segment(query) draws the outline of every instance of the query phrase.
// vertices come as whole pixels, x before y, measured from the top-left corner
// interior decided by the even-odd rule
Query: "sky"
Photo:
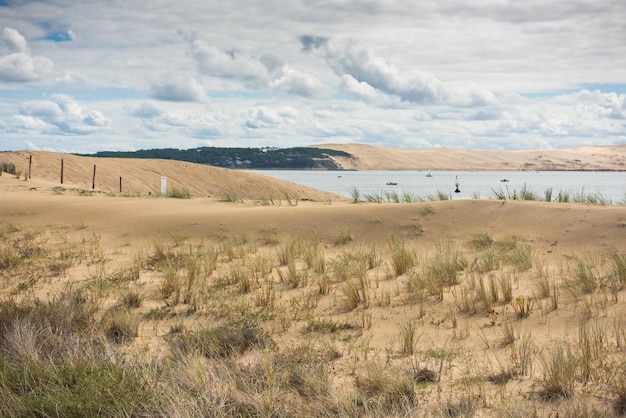
[[[626,144],[626,0],[176,0],[0,0],[0,150],[42,150],[76,153],[164,148],[227,147],[289,147],[328,144],[360,143],[393,148],[554,149],[583,146]]]

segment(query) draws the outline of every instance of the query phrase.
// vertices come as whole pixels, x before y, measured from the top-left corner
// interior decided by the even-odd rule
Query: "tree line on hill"
[[[254,169],[315,169],[338,170],[343,169],[332,160],[330,156],[353,157],[349,153],[342,151],[329,149],[300,147],[286,148],[243,148],[200,147],[184,150],[172,148],[142,150],[134,151],[101,151],[89,156],[102,157],[156,159],[163,159],[183,161],[227,168]]]

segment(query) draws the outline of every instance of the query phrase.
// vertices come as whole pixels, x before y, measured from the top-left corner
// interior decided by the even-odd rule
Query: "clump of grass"
[[[543,367],[543,375],[538,382],[542,385],[541,397],[550,400],[564,398],[570,398],[574,396],[578,364],[578,359],[570,344],[563,342],[559,342],[549,350],[542,359]]]
[[[137,291],[129,290],[123,294],[120,301],[120,305],[130,309],[142,307],[141,306],[143,299],[142,295]]]
[[[173,198],[184,199],[189,199],[191,198],[191,194],[189,190],[185,188],[181,188],[174,186],[167,192],[167,197]]]
[[[129,344],[137,336],[139,324],[139,317],[125,309],[120,309],[115,307],[105,315],[102,321],[102,326],[106,337],[111,343],[118,344]]]
[[[454,285],[458,283],[459,272],[467,267],[467,261],[460,249],[449,243],[447,244],[437,244],[435,256],[426,261],[423,267],[422,272],[423,279],[431,290],[431,294],[436,295],[439,299],[443,299],[443,294],[444,288]]]
[[[471,270],[481,273],[484,273],[500,269],[502,259],[502,255],[495,248],[489,247],[478,253],[471,266]]]
[[[356,382],[356,386],[358,390],[366,411],[375,405],[380,412],[391,415],[402,414],[410,414],[417,406],[418,401],[413,382],[411,378],[405,373],[399,370],[392,368],[384,368],[375,363],[369,363],[367,367],[365,376],[357,376]]]
[[[575,265],[574,266],[573,276],[568,281],[569,285],[576,290],[584,294],[590,294],[596,291],[600,285],[600,279],[595,271],[594,267],[590,261],[586,258],[580,257],[576,257],[574,261]]]
[[[194,354],[204,356],[208,358],[220,358],[237,356],[242,354],[247,350],[253,347],[262,348],[271,346],[273,342],[267,333],[261,329],[258,325],[251,323],[242,323],[240,324],[229,324],[212,328],[202,329],[193,333],[174,336],[169,342],[170,346],[174,352],[184,355]]]
[[[511,276],[511,272],[504,271],[500,273],[498,281],[504,302],[509,303],[513,300],[513,281]]]
[[[340,232],[338,236],[336,237],[334,241],[335,245],[339,246],[344,245],[352,241],[353,239],[351,232],[347,229],[343,228]]]
[[[279,263],[281,266],[285,266],[296,261],[297,258],[301,255],[303,246],[302,243],[302,239],[292,237],[284,242],[277,248],[276,252]]]
[[[0,172],[4,172],[15,175],[17,174],[17,170],[15,164],[12,162],[6,162],[4,161],[0,163]]]
[[[391,253],[393,272],[396,277],[404,274],[414,267],[417,261],[417,257],[414,251],[408,248],[405,242],[395,236],[389,241],[389,245]]]
[[[471,235],[470,245],[477,250],[485,250],[492,247],[494,243],[493,237],[487,232],[476,232]]]
[[[419,337],[417,333],[417,323],[409,321],[403,324],[399,325],[400,335],[400,353],[404,356],[412,356],[416,351],[417,344]]]
[[[283,269],[277,269],[278,274],[282,282],[289,284],[293,288],[297,288],[304,285],[308,284],[309,274],[308,270],[303,268],[299,269],[295,261],[290,261],[287,265],[286,273]]]
[[[522,319],[528,317],[532,312],[535,302],[533,297],[518,296],[515,300],[511,302],[511,306],[512,306],[518,318]]]
[[[352,187],[351,191],[351,195],[353,203],[358,203],[362,201],[361,194],[359,190],[355,187]]]
[[[626,254],[622,254],[614,249],[609,254],[609,276],[614,288],[620,290],[626,288]]]
[[[307,324],[303,330],[304,333],[316,332],[321,333],[335,333],[344,330],[349,330],[357,328],[350,323],[344,322],[340,322],[330,319],[322,319],[310,318]]]
[[[535,285],[538,292],[539,296],[544,297],[549,297],[551,293],[552,284],[550,279],[550,275],[546,267],[540,266],[536,266],[534,277]]]
[[[374,203],[383,203],[385,202],[385,198],[382,191],[378,191],[378,192],[370,194],[367,194],[366,197],[367,202]]]
[[[222,196],[221,201],[231,203],[243,203],[243,198],[239,195],[237,193],[229,192],[224,192]]]
[[[345,297],[345,302],[347,310],[355,310],[360,304],[367,308],[369,305],[369,283],[366,277],[361,277],[348,280],[341,285],[341,289]]]
[[[609,391],[614,395],[613,405],[613,409],[615,413],[622,416],[626,414],[626,366],[622,362],[610,376],[609,387]]]
[[[529,270],[532,266],[532,262],[533,256],[532,251],[532,247],[530,243],[524,242],[518,242],[508,258],[509,263],[515,267],[520,271],[525,271]]]

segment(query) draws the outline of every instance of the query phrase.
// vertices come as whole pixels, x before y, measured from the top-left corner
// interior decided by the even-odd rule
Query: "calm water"
[[[456,172],[440,171],[432,172],[432,177],[427,177],[425,171],[319,171],[273,170],[251,170],[253,172],[285,180],[352,198],[352,191],[355,187],[362,196],[370,194],[375,195],[396,192],[401,196],[405,193],[425,198],[436,195],[440,192],[450,195],[453,199],[494,198],[494,191],[501,191],[508,195],[525,188],[543,196],[546,188],[552,188],[554,197],[559,191],[568,192],[571,197],[582,192],[586,195],[597,193],[614,203],[624,203],[626,196],[626,172],[536,172],[532,171],[506,172]],[[454,193],[457,177],[460,193]],[[387,185],[391,182],[398,185]]]

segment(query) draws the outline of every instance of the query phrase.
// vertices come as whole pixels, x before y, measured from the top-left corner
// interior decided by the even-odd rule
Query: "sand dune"
[[[80,156],[50,152],[32,151],[0,152],[0,162],[12,162],[24,173],[28,172],[29,159],[32,155],[32,167],[31,180],[61,187],[92,190],[94,166],[96,166],[95,191],[109,193],[119,193],[120,177],[122,178],[122,193],[129,195],[160,194],[162,176],[167,177],[168,190],[174,187],[188,191],[193,197],[209,197],[215,199],[222,199],[227,195],[243,199],[285,199],[287,195],[291,199],[299,200],[304,199],[316,201],[338,200],[338,196],[293,183],[255,174],[210,166],[169,160],[160,160],[101,158]],[[61,185],[61,163],[63,159],[63,185]]]
[[[609,411],[615,400],[610,366],[624,364],[626,288],[611,288],[610,254],[626,255],[626,207],[485,199],[386,204],[367,203],[353,204],[349,200],[281,181],[246,173],[171,161],[97,159],[49,153],[0,153],[0,161],[13,161],[26,171],[28,155],[33,155],[32,179],[5,174],[0,177],[0,232],[4,238],[1,254],[12,254],[10,245],[49,246],[25,255],[43,258],[37,263],[32,259],[14,268],[0,268],[0,300],[9,303],[30,298],[51,299],[68,287],[81,288],[97,296],[102,315],[112,311],[128,292],[137,291],[142,303],[129,312],[139,323],[131,344],[115,347],[128,359],[171,357],[168,342],[175,328],[188,333],[234,318],[255,318],[277,343],[273,354],[299,345],[331,347],[340,355],[328,361],[335,396],[356,388],[376,364],[388,383],[415,372],[416,366],[430,370],[440,380],[411,386],[418,416],[441,416],[442,402],[458,407],[467,405],[479,416],[545,416],[577,416],[581,409]],[[566,341],[574,348],[582,326],[604,331],[590,382],[576,381],[574,399],[555,402],[539,400],[544,373],[541,360],[550,354],[555,341]],[[194,297],[186,302],[164,294],[167,272],[150,265],[158,243],[183,257],[218,249],[217,266],[187,288]],[[460,250],[468,260],[456,284],[446,285],[440,296],[410,286],[446,246]],[[278,262],[278,252],[295,237],[304,237],[320,245],[326,271],[320,276],[300,257],[296,267],[310,276],[301,284],[295,286],[283,279],[289,269]],[[491,254],[473,247],[471,241],[479,232],[505,244],[515,238],[528,252],[533,266],[513,267],[511,255],[484,271],[477,269]],[[366,270],[364,280],[339,279],[337,262],[375,248],[382,264]],[[408,167],[411,152],[374,149],[359,146],[360,167],[381,168],[372,154],[390,155],[386,169]],[[397,238],[418,255],[414,272],[395,276],[389,242]],[[160,176],[165,174],[177,186],[190,189],[193,199],[157,198]],[[243,291],[232,276],[237,271],[252,272],[263,260],[270,264],[270,271],[250,282],[250,289]],[[581,260],[590,269],[583,272],[597,278],[597,288],[586,293],[576,290]],[[402,324],[415,325],[414,354],[403,353]],[[288,193],[312,200],[286,203],[255,201],[271,194]],[[72,267],[52,273],[41,267],[64,258],[65,251],[72,256]],[[362,300],[348,309],[347,283],[364,283],[359,290]],[[303,330],[312,323],[349,325],[327,333]],[[267,350],[247,355],[238,363],[250,368],[268,355]],[[491,308],[478,295],[478,283],[492,283]],[[93,163],[97,165],[97,193],[80,193],[90,189]],[[539,295],[538,277],[548,276],[549,295]],[[236,203],[219,200],[221,193],[234,193],[246,199]],[[59,159],[64,158],[66,183],[59,187]],[[120,175],[133,191],[120,194],[116,190]],[[504,301],[502,283],[508,278],[513,300]],[[527,316],[518,316],[519,301],[533,304]],[[525,367],[518,362],[525,343],[528,348]],[[441,165],[429,164],[432,169],[447,167],[450,160],[440,157]],[[119,281],[129,270],[137,272],[132,280]],[[287,389],[289,402],[295,402],[297,390]],[[318,398],[302,397],[301,402],[317,405]],[[229,246],[241,247],[236,256],[227,253]],[[323,294],[319,288],[322,278],[330,283]],[[397,408],[390,413],[403,414],[394,403],[380,408]],[[493,383],[494,375],[507,378],[503,383]],[[175,275],[186,283],[184,268]],[[588,154],[599,161],[600,150]],[[502,343],[508,331],[513,341]],[[174,382],[178,400],[182,389]],[[475,158],[473,152],[455,154]],[[262,297],[273,294],[271,303]],[[176,362],[162,362],[166,368]],[[154,312],[164,315],[154,320]]]
[[[425,149],[397,149],[377,147],[360,144],[325,144],[318,147],[344,151],[352,154],[355,158],[332,157],[336,162],[346,169],[365,170],[471,170],[542,170],[610,170],[621,171],[626,170],[626,145],[570,148],[555,150],[497,151],[449,148]]]
[[[391,236],[405,237],[429,245],[439,241],[464,241],[473,233],[483,231],[493,234],[518,234],[532,240],[541,254],[560,254],[588,249],[619,248],[626,249],[626,207],[515,201],[479,200],[430,202],[415,204],[376,204],[324,203],[293,206],[265,206],[222,203],[200,198],[189,200],[142,197],[128,198],[99,195],[90,196],[58,195],[43,187],[31,187],[32,183],[17,180],[6,175],[0,176],[0,187],[3,191],[0,218],[3,222],[14,222],[45,227],[49,225],[81,225],[118,243],[130,237],[134,240],[148,241],[174,233],[196,238],[246,235],[257,240],[264,240],[273,230],[283,236],[315,234],[324,242],[331,243],[345,230],[350,231],[356,241],[373,243],[384,246]]]

